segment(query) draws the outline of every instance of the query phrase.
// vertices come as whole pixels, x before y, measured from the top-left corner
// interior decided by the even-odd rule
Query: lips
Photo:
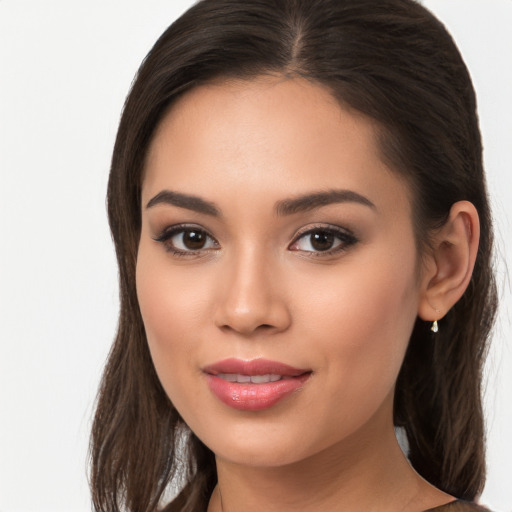
[[[254,411],[266,409],[271,407],[295,391],[298,391],[309,378],[311,374],[311,370],[295,368],[285,364],[264,359],[258,359],[247,361],[236,359],[227,359],[202,368],[207,378],[208,385],[213,394],[226,405],[239,410]]]

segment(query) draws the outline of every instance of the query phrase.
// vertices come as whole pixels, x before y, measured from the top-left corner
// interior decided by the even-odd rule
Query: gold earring
[[[431,329],[431,330],[433,333],[437,333],[439,330],[438,323],[436,319],[432,324]]]

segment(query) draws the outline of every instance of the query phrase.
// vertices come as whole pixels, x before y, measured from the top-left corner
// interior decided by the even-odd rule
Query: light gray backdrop
[[[86,474],[86,452],[94,397],[104,361],[115,330],[118,301],[114,255],[107,226],[104,199],[111,151],[123,101],[138,65],[161,32],[193,2],[189,0],[0,0],[0,425],[0,512],[84,512],[90,510]],[[489,183],[498,224],[499,272],[503,305],[489,362],[486,401],[489,438],[489,480],[481,501],[502,512],[512,512],[512,402],[511,295],[504,260],[512,261],[512,0],[425,0],[424,4],[445,21],[459,45],[472,73],[478,95]]]

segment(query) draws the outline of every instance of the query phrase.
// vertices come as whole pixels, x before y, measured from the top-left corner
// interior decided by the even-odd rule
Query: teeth
[[[237,375],[235,374],[218,374],[217,377],[230,382],[237,382]]]
[[[270,382],[271,375],[260,375],[258,376],[252,376],[251,378],[251,382],[257,384],[262,383],[266,383]]]
[[[284,378],[280,375],[272,374],[258,375],[252,376],[240,374],[223,374],[221,373],[216,376],[230,382],[247,383],[251,383],[258,384],[262,383],[275,382]]]

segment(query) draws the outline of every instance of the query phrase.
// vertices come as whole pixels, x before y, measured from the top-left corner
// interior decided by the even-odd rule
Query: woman
[[[187,12],[163,34],[143,63],[125,105],[114,152],[108,192],[109,217],[120,268],[121,306],[119,329],[102,382],[92,437],[92,489],[96,510],[164,510],[226,512],[245,510],[377,510],[382,511],[479,510],[472,502],[482,490],[485,474],[480,374],[497,302],[491,268],[492,230],[484,178],[474,93],[467,70],[450,36],[431,14],[412,0],[203,0]],[[396,440],[394,427],[403,427],[408,441],[407,459]],[[164,493],[169,487],[178,495],[167,504]]]

